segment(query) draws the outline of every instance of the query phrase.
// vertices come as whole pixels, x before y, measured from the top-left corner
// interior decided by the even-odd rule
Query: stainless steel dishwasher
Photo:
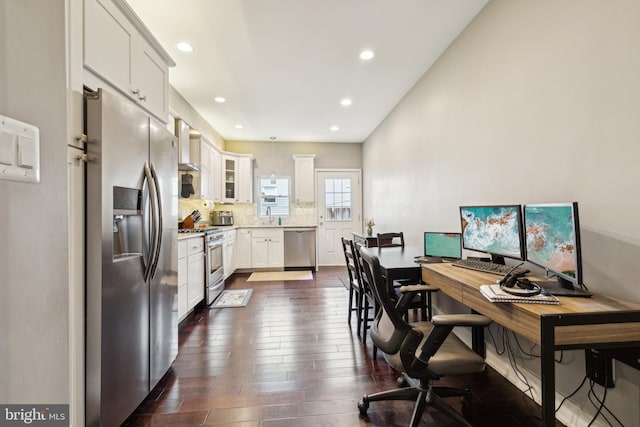
[[[309,227],[298,227],[294,228],[284,228],[284,258],[285,268],[310,268],[315,269],[316,263],[316,232],[315,228]]]

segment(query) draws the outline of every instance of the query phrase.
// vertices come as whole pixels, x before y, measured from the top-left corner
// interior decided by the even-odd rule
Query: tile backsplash
[[[201,222],[209,222],[209,212],[212,210],[228,210],[234,212],[234,225],[260,225],[265,223],[264,218],[258,218],[257,211],[257,204],[253,203],[221,204],[205,199],[191,199],[179,198],[179,219],[180,221],[193,211],[198,210],[202,215]],[[311,203],[299,204],[293,203],[291,206],[291,215],[287,217],[282,217],[282,225],[293,225],[308,226],[317,224],[317,212],[316,205]],[[277,218],[275,218],[274,225],[277,224]]]

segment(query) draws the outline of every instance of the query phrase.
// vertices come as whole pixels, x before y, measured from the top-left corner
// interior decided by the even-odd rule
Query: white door
[[[342,237],[352,238],[352,232],[360,232],[362,228],[362,201],[361,174],[360,170],[316,170],[318,230],[318,265],[343,265],[345,261],[340,239]]]

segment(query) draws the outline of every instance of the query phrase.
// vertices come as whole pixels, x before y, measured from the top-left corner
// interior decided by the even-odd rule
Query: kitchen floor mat
[[[308,271],[286,271],[264,272],[255,272],[251,274],[247,281],[278,281],[301,280],[312,280],[313,276],[312,272],[307,270]]]
[[[211,307],[216,308],[243,307],[247,305],[254,289],[241,289],[239,290],[224,290],[218,298],[214,302]]]

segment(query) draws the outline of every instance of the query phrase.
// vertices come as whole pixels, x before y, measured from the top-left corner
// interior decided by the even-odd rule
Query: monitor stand
[[[494,254],[490,254],[491,258],[491,263],[495,264],[504,265],[505,265],[505,260],[503,256],[496,255]]]
[[[543,281],[535,281],[534,283],[538,285],[545,292],[552,295],[556,296],[579,297],[590,297],[593,295],[586,291],[580,289],[576,289],[571,282],[564,279],[558,277],[557,280]]]

